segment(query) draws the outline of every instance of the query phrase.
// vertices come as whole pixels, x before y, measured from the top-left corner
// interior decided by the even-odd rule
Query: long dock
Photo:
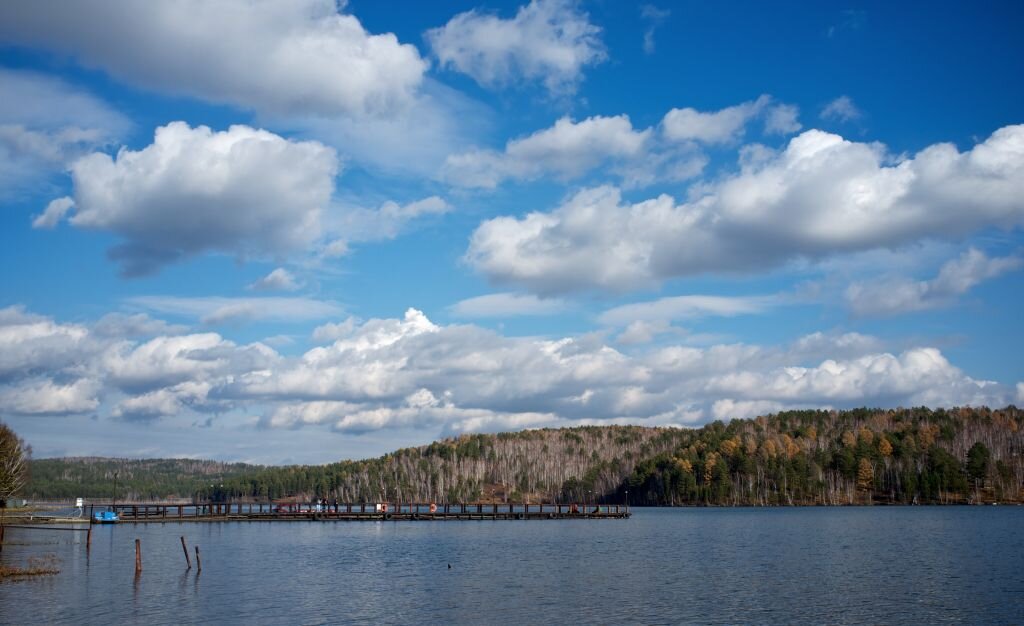
[[[94,519],[94,512],[113,510],[118,514],[119,523],[138,523],[192,521],[435,521],[460,520],[558,520],[581,519],[625,519],[631,516],[627,505],[565,503],[543,504],[465,504],[391,503],[326,504],[306,503],[235,502],[198,504],[135,503],[103,505],[93,504],[86,507],[89,521]]]

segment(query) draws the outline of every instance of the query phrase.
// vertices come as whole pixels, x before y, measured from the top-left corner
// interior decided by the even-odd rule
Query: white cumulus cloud
[[[358,319],[350,316],[341,322],[335,323],[330,322],[316,327],[312,334],[313,340],[324,343],[331,342],[347,337],[353,333],[358,323]]]
[[[79,228],[111,231],[125,240],[111,251],[127,275],[146,274],[178,259],[209,251],[245,256],[281,255],[301,250],[321,236],[321,210],[329,203],[339,165],[335,151],[315,141],[295,142],[265,131],[237,125],[218,133],[205,126],[192,128],[181,121],[157,129],[153,144],[137,151],[123,149],[114,157],[99,152],[83,157],[72,163],[74,213],[69,222]]]
[[[88,328],[74,324],[60,324],[46,317],[30,313],[19,305],[0,309],[0,380],[44,373],[61,372],[67,369],[82,370],[98,348],[91,340]]]
[[[551,127],[508,142],[503,152],[488,150],[478,150],[452,155],[446,159],[441,175],[445,181],[456,186],[493,188],[506,179],[530,180],[551,175],[566,179],[575,178],[608,161],[625,160],[642,155],[651,133],[651,129],[635,130],[626,115],[610,117],[595,116],[576,122],[568,117],[561,118]]]
[[[75,56],[85,66],[103,69],[119,79],[161,92],[188,95],[266,112],[289,111],[356,115],[385,113],[408,104],[421,82],[428,65],[413,45],[401,44],[393,34],[369,34],[356,17],[337,12],[345,4],[329,0],[303,0],[272,2],[183,0],[166,4],[135,3],[129,0],[84,0],[70,4],[49,1],[0,4],[0,40],[46,48]]]
[[[653,285],[666,278],[712,272],[761,270],[797,259],[821,259],[839,253],[896,247],[927,238],[958,239],[986,227],[1017,228],[1024,217],[1024,125],[1003,127],[965,153],[948,144],[933,144],[911,157],[893,158],[880,145],[855,142],[813,129],[794,137],[781,152],[766,152],[741,164],[739,172],[718,182],[693,189],[689,200],[680,204],[667,195],[635,203],[624,202],[619,188],[603,187],[582,190],[552,212],[531,212],[522,217],[498,217],[483,222],[472,235],[466,260],[496,283],[520,285],[535,293],[548,294],[592,288],[623,291]]]
[[[97,396],[100,386],[98,381],[82,378],[66,384],[57,383],[49,379],[30,380],[21,382],[18,386],[0,386],[0,407],[15,414],[26,415],[54,415],[83,413],[95,410],[100,405]]]
[[[0,407],[14,415],[95,414],[128,420],[153,420],[241,413],[258,416],[264,427],[320,426],[354,434],[393,428],[452,433],[486,429],[594,423],[693,423],[791,407],[1006,404],[1020,393],[1014,386],[972,378],[950,363],[938,349],[926,346],[888,352],[876,338],[816,333],[784,346],[720,344],[703,347],[669,344],[627,355],[608,345],[600,334],[555,338],[511,337],[472,325],[437,325],[419,310],[409,309],[401,319],[350,320],[325,330],[318,340],[329,342],[289,358],[262,344],[239,345],[214,333],[195,333],[134,340],[95,331],[96,325],[67,325],[17,309],[0,310],[0,344],[7,375],[0,378]]]
[[[694,141],[706,144],[726,144],[736,142],[742,137],[749,122],[760,116],[764,116],[765,132],[769,134],[790,134],[799,130],[801,126],[797,120],[799,113],[797,106],[786,104],[773,104],[773,99],[767,95],[762,95],[758,99],[710,112],[699,111],[691,107],[671,109],[662,120],[662,133],[668,139],[674,141]]]
[[[490,87],[502,87],[520,80],[542,82],[551,93],[571,92],[582,79],[583,67],[603,62],[608,57],[600,38],[600,28],[590,23],[588,15],[579,10],[576,0],[532,0],[528,5],[520,7],[514,17],[507,19],[473,10],[456,15],[446,25],[427,31],[426,38],[441,65],[468,75],[482,85]]]

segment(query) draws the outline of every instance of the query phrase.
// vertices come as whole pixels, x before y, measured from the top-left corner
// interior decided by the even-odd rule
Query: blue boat
[[[99,512],[95,512],[93,516],[93,523],[106,524],[119,522],[119,517],[116,512],[109,510],[107,511]]]

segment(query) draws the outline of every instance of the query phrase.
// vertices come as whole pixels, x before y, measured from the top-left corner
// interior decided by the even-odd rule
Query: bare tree
[[[28,461],[31,455],[31,448],[26,445],[24,441],[18,438],[15,432],[4,423],[0,422],[0,508],[6,508],[7,502],[24,487],[28,478]]]

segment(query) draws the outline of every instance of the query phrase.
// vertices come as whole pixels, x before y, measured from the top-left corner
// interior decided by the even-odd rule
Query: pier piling
[[[191,569],[192,565],[191,566],[191,561],[189,553],[184,536],[180,536],[181,543],[184,553],[186,560],[187,565],[187,569]]]
[[[135,571],[137,575],[142,572],[142,567],[141,540],[137,538],[135,541]]]

